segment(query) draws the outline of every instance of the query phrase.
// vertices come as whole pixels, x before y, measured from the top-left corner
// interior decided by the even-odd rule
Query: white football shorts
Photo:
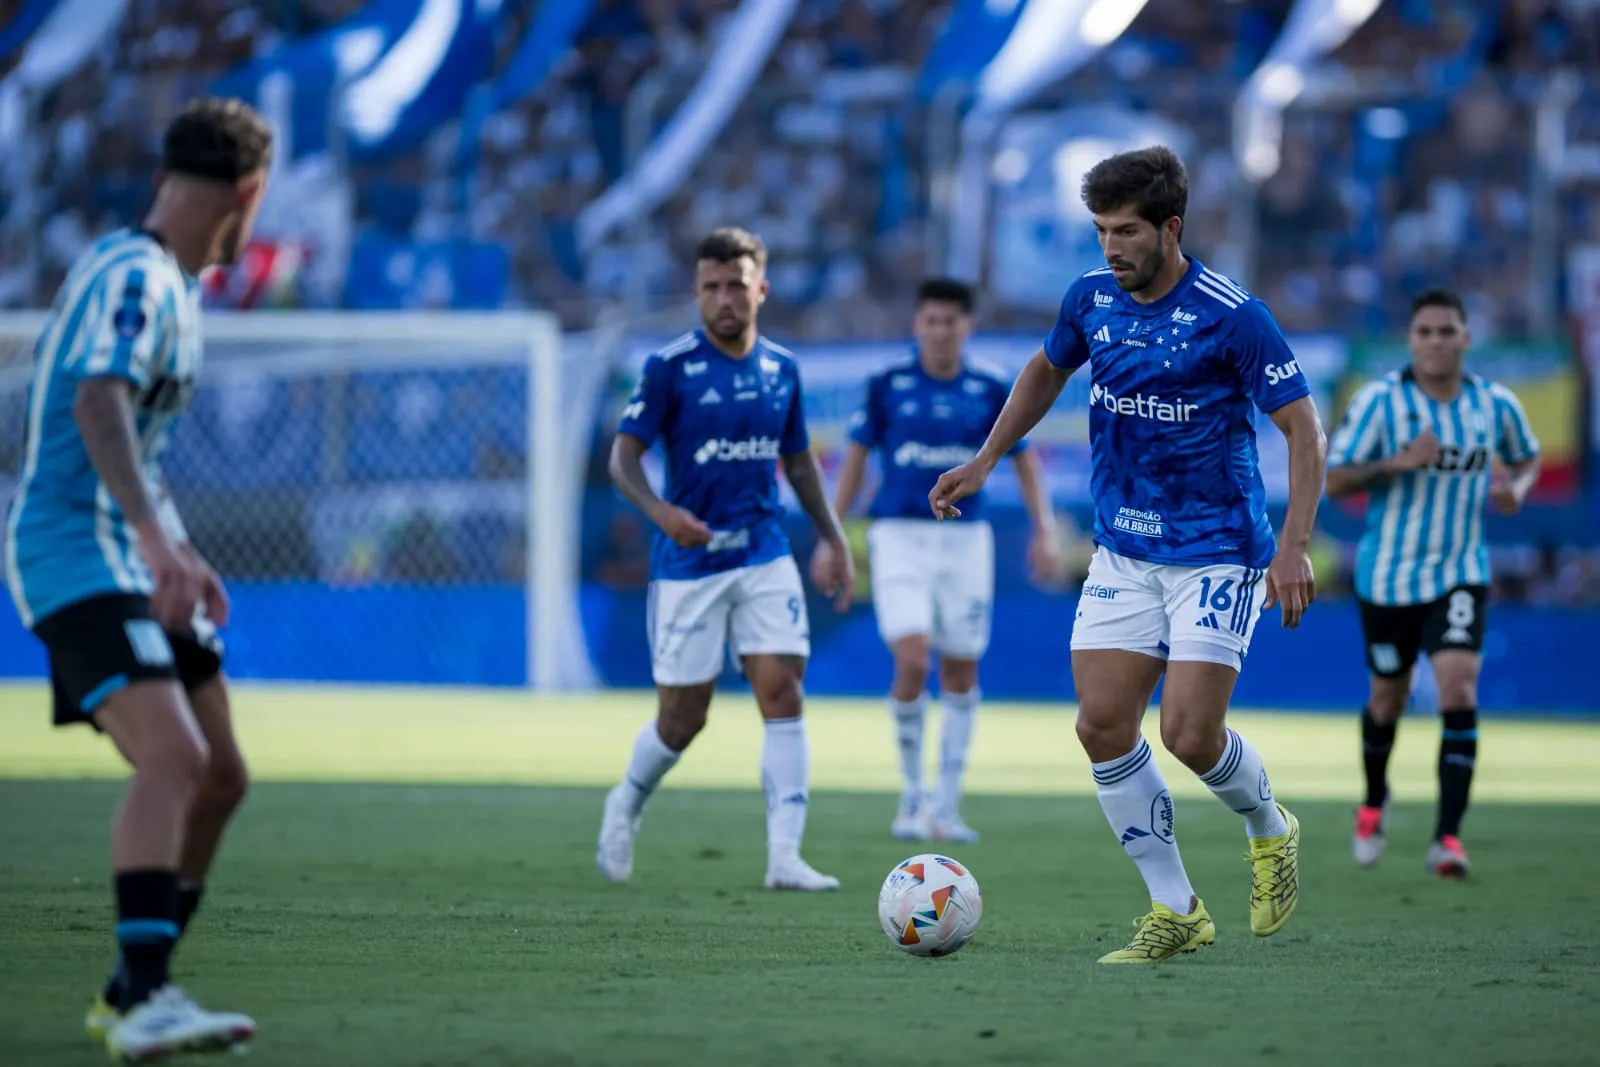
[[[878,519],[868,529],[872,594],[879,632],[888,645],[908,636],[927,635],[936,650],[955,659],[979,660],[990,642],[994,588],[994,543],[992,527],[985,521],[937,521],[930,519]]]
[[[647,626],[652,652],[652,668],[654,683],[664,686],[689,686],[715,680],[722,672],[728,655],[776,654],[810,656],[808,615],[799,571],[792,554],[775,560],[699,578],[653,580],[649,587]]]
[[[1138,652],[1170,661],[1212,662],[1240,670],[1262,610],[1265,593],[1265,570],[1237,565],[1185,566],[1150,563],[1123,557],[1102,546],[1095,551],[1081,595],[1071,640],[1072,650],[1114,649]]]

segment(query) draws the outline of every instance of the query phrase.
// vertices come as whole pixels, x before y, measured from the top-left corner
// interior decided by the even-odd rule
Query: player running
[[[779,465],[830,552],[817,555],[812,569],[815,582],[844,611],[852,596],[854,575],[841,524],[828,502],[804,421],[798,368],[794,355],[757,334],[757,314],[768,293],[765,246],[744,230],[713,231],[695,250],[695,287],[704,326],[650,356],[620,422],[609,462],[617,489],[660,528],[653,543],[648,623],[659,716],[640,730],[624,778],[606,797],[597,852],[598,869],[610,882],[628,881],[641,814],[650,795],[705,724],[716,681],[730,648],[749,680],[766,726],[760,766],[768,810],[767,889],[837,890],[839,880],[815,871],[799,856],[809,797],[809,745],[802,713],[802,681],[809,650],[807,608],[799,574],[782,523],[775,468]],[[653,492],[642,471],[641,455],[659,439],[668,465],[664,498]]]
[[[914,318],[915,355],[872,376],[863,405],[851,424],[849,446],[836,489],[836,508],[841,515],[850,512],[862,487],[869,452],[880,451],[882,482],[869,508],[873,603],[880,633],[895,659],[889,703],[898,742],[904,787],[891,832],[897,838],[975,842],[979,837],[960,817],[962,783],[979,703],[978,664],[989,644],[994,590],[993,528],[981,517],[979,500],[969,503],[960,522],[937,524],[928,515],[927,498],[939,472],[973,457],[993,427],[1009,388],[1000,372],[975,365],[964,358],[975,302],[972,288],[959,281],[931,278],[919,287]],[[1062,563],[1055,546],[1054,517],[1036,457],[1021,440],[1010,450],[1033,530],[1028,559],[1037,577],[1059,579]],[[938,650],[942,730],[938,792],[930,805],[922,787],[923,742],[930,650]]]
[[[1369,701],[1361,716],[1366,798],[1357,811],[1352,846],[1358,864],[1375,866],[1386,845],[1387,767],[1420,650],[1429,656],[1443,730],[1438,760],[1439,810],[1425,869],[1442,877],[1465,877],[1471,865],[1458,833],[1468,802],[1477,751],[1477,687],[1486,622],[1490,562],[1483,532],[1486,504],[1507,515],[1516,514],[1539,473],[1539,447],[1520,403],[1511,390],[1463,370],[1470,339],[1462,300],[1452,292],[1431,289],[1414,299],[1408,334],[1411,364],[1365,385],[1357,392],[1331,441],[1327,482],[1329,497],[1371,491],[1355,576],[1370,675]],[[1496,458],[1509,470],[1493,471]]]
[[[1175,840],[1173,801],[1141,730],[1141,718],[1164,671],[1160,721],[1163,744],[1246,823],[1251,862],[1250,925],[1256,936],[1271,936],[1287,922],[1298,900],[1299,823],[1275,798],[1258,751],[1224,722],[1231,694],[1261,612],[1281,602],[1283,626],[1294,629],[1315,595],[1308,549],[1322,483],[1325,439],[1303,373],[1265,305],[1180,249],[1188,186],[1183,163],[1165,146],[1111,156],[1088,171],[1082,186],[1108,264],[1073,283],[1044,345],[1020,375],[994,429],[975,460],[942,475],[929,500],[940,519],[959,516],[958,502],[976,493],[997,463],[1048,412],[1073,370],[1087,362],[1092,372],[1090,429],[1096,549],[1071,639],[1073,675],[1079,702],[1077,734],[1091,760],[1101,807],[1148,886],[1153,905],[1130,944],[1101,958],[1102,963],[1154,963],[1214,942],[1215,924],[1186,875]],[[1275,547],[1258,460],[1251,403],[1268,414],[1289,440],[1290,494],[1281,545]]]
[[[48,651],[56,725],[84,723],[108,735],[134,771],[111,831],[119,965],[85,1022],[114,1058],[136,1063],[179,1052],[227,1049],[251,1037],[255,1024],[244,1015],[204,1011],[170,980],[170,955],[197,908],[224,827],[246,791],[246,768],[232,729],[217,626],[227,623],[228,601],[220,580],[190,543],[162,480],[158,463],[172,426],[194,393],[202,359],[200,271],[212,264],[234,262],[248,241],[266,184],[273,134],[260,116],[239,101],[205,100],[190,105],[166,130],[155,201],[141,228],[116,231],[89,248],[65,279],[36,349],[21,477],[8,509],[5,542],[7,579],[18,613]]]

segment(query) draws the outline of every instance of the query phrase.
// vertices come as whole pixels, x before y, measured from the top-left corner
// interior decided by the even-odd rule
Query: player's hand
[[[811,559],[811,573],[814,584],[826,595],[833,598],[835,610],[842,613],[848,610],[853,599],[855,577],[853,556],[847,544],[827,538],[818,540]]]
[[[1390,463],[1395,469],[1408,471],[1423,469],[1431,466],[1439,460],[1441,450],[1439,439],[1432,430],[1428,428],[1410,441],[1406,447],[1392,457]]]
[[[173,543],[159,526],[153,523],[139,529],[139,547],[154,581],[154,589],[150,598],[151,611],[156,620],[168,631],[182,631],[191,628],[196,604],[205,594],[207,569],[196,554],[184,551]]]
[[[202,595],[206,611],[206,617],[218,628],[227,626],[231,610],[231,602],[220,576],[189,543],[185,542],[181,548],[194,559],[203,570],[204,576]]]
[[[701,547],[710,543],[713,538],[713,531],[691,511],[674,505],[664,504],[652,518],[658,527],[677,545],[688,548]]]
[[[942,474],[929,495],[929,503],[935,517],[940,520],[958,517],[962,514],[955,505],[961,500],[974,495],[981,490],[993,468],[981,456]]]
[[[1492,505],[1500,514],[1509,516],[1517,514],[1521,509],[1524,500],[1514,487],[1510,479],[1503,474],[1497,473],[1491,480],[1489,496]]]
[[[1280,550],[1270,564],[1265,577],[1266,591],[1263,607],[1263,612],[1282,602],[1282,627],[1289,629],[1296,629],[1305,611],[1315,599],[1315,581],[1312,564],[1307,553],[1302,550]]]
[[[1066,564],[1055,537],[1049,533],[1036,533],[1032,538],[1028,547],[1027,560],[1031,576],[1035,582],[1047,588],[1052,588],[1064,585],[1066,576]]]

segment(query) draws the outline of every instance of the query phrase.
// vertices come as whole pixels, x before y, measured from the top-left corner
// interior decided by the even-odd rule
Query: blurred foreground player
[[[619,883],[631,877],[635,837],[647,799],[703,726],[728,649],[740,659],[766,725],[760,768],[769,813],[766,888],[811,891],[838,889],[838,880],[812,869],[800,856],[809,798],[809,745],[802,713],[802,681],[810,649],[807,610],[800,575],[784,532],[776,476],[778,464],[830,552],[816,556],[813,579],[844,611],[853,592],[854,571],[838,518],[829,504],[805,426],[798,366],[792,354],[757,334],[757,313],[768,292],[765,247],[742,229],[720,229],[705,237],[695,252],[695,291],[704,325],[650,356],[622,417],[610,458],[611,477],[621,493],[655,523],[647,622],[659,716],[640,730],[623,781],[606,796],[596,862],[604,878]],[[667,467],[664,499],[651,490],[640,457],[659,439]]]
[[[974,293],[964,282],[935,278],[919,286],[913,324],[917,345],[911,358],[893,364],[870,378],[862,407],[853,419],[836,492],[837,511],[848,514],[861,490],[870,451],[880,451],[881,483],[869,507],[873,602],[879,630],[895,659],[889,703],[899,749],[904,788],[892,829],[895,838],[975,842],[979,837],[960,817],[962,784],[979,704],[978,665],[989,644],[994,596],[994,538],[978,500],[963,509],[962,521],[937,523],[928,512],[928,495],[940,472],[974,457],[995,423],[1009,389],[1001,371],[972,363],[964,353],[973,325]],[[1062,564],[1055,547],[1054,518],[1037,458],[1022,440],[1010,451],[1033,531],[1028,560],[1036,578],[1058,581]],[[932,651],[938,651],[942,729],[938,787],[931,804],[922,787],[924,718],[929,697],[925,691]]]
[[[1359,865],[1375,866],[1386,846],[1387,769],[1400,717],[1408,701],[1419,651],[1429,657],[1443,729],[1438,761],[1438,817],[1425,861],[1427,870],[1442,877],[1465,877],[1471,864],[1458,834],[1468,803],[1477,750],[1477,695],[1490,577],[1488,550],[1483,531],[1487,505],[1506,515],[1517,513],[1539,473],[1538,445],[1519,401],[1509,389],[1463,370],[1470,339],[1462,299],[1447,290],[1429,290],[1414,300],[1408,334],[1411,364],[1361,387],[1331,440],[1327,486],[1329,496],[1370,492],[1365,531],[1359,545],[1355,578],[1370,674],[1370,697],[1361,717],[1366,796],[1357,813],[1351,848]],[[1509,467],[1509,474],[1494,473],[1495,459]]]
[[[228,601],[219,578],[193,548],[165,488],[158,464],[171,428],[193,395],[202,360],[200,272],[209,265],[233,263],[248,241],[266,184],[273,134],[259,115],[238,101],[207,100],[190,105],[166,130],[154,204],[140,228],[115,231],[87,250],[65,280],[35,351],[22,475],[8,510],[5,553],[8,584],[20,617],[48,649],[56,725],[85,723],[108,735],[134,771],[111,833],[120,962],[85,1024],[118,1060],[140,1062],[180,1052],[222,1050],[250,1038],[255,1024],[243,1015],[205,1011],[170,981],[169,956],[196,908],[224,827],[246,791],[246,769],[234,736],[216,626],[227,623]]]
[[[1073,677],[1080,705],[1076,732],[1092,762],[1101,808],[1146,882],[1153,903],[1130,944],[1101,958],[1102,963],[1153,963],[1214,942],[1215,925],[1190,883],[1176,847],[1173,801],[1141,730],[1141,719],[1164,672],[1160,724],[1163,744],[1246,823],[1251,867],[1250,922],[1256,936],[1273,935],[1287,922],[1298,901],[1299,823],[1275,799],[1260,755],[1224,718],[1259,616],[1281,601],[1283,626],[1294,629],[1315,594],[1308,549],[1322,483],[1325,440],[1305,377],[1265,304],[1184,252],[1180,246],[1188,188],[1184,166],[1170,149],[1155,147],[1110,157],[1089,170],[1082,187],[1109,267],[1092,270],[1070,286],[1046,343],[1020,375],[993,432],[975,460],[943,475],[929,498],[936,516],[956,517],[956,503],[978,491],[996,464],[1048,412],[1073,370],[1087,363],[1092,371],[1090,429],[1096,548],[1071,637]],[[1267,413],[1289,441],[1290,498],[1280,547],[1268,523],[1251,406]]]

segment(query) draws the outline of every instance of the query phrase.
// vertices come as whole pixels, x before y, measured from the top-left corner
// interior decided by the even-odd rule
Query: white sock
[[[980,692],[975,689],[967,693],[945,693],[941,695],[942,730],[940,753],[940,777],[938,802],[935,813],[942,818],[953,819],[958,815],[962,794],[963,780],[974,729],[974,721],[980,698]]]
[[[911,701],[900,701],[890,696],[889,706],[894,722],[905,795],[919,797],[922,789],[924,726],[927,696],[924,692]]]
[[[637,816],[664,776],[677,762],[681,754],[670,749],[660,737],[656,723],[653,719],[642,728],[636,738],[631,757],[623,782],[624,794],[629,812]]]
[[[767,800],[769,861],[798,856],[805,828],[809,795],[809,744],[804,718],[766,720],[761,761],[763,785]]]
[[[1223,755],[1216,766],[1199,777],[1226,806],[1245,817],[1248,836],[1252,838],[1276,837],[1287,832],[1287,825],[1275,801],[1269,780],[1258,751],[1230,727],[1226,732],[1227,740]]]
[[[1112,828],[1144,878],[1152,900],[1168,907],[1181,916],[1190,913],[1194,891],[1184,869],[1175,839],[1173,802],[1147,741],[1141,736],[1136,749],[1121,758],[1091,765],[1100,802]]]

